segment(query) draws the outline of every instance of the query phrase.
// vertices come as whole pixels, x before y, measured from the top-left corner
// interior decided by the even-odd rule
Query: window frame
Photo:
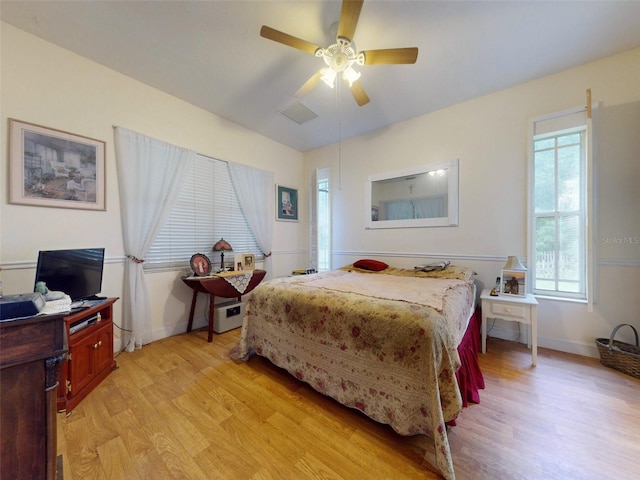
[[[584,107],[581,107],[533,119],[530,123],[529,139],[528,192],[528,217],[529,235],[528,256],[530,260],[528,264],[530,279],[531,291],[534,295],[561,300],[566,300],[584,302],[588,301],[590,292],[589,279],[590,266],[589,253],[589,178],[590,153],[589,146],[591,134],[589,120],[586,116]],[[577,132],[581,133],[580,150],[580,168],[579,183],[580,187],[579,202],[579,208],[570,212],[558,210],[558,200],[559,196],[557,163],[558,159],[558,144],[554,144],[554,161],[555,167],[554,180],[555,184],[554,195],[554,206],[552,211],[536,213],[535,208],[535,188],[536,156],[535,145],[536,141],[547,138],[556,138]],[[536,227],[538,219],[542,217],[553,217],[557,226],[557,218],[567,217],[569,213],[578,214],[579,224],[579,266],[578,293],[559,289],[557,284],[563,280],[559,278],[557,270],[557,260],[554,261],[556,270],[552,280],[556,285],[553,290],[536,288],[537,271]],[[536,135],[536,126],[537,122],[558,121],[561,126],[563,117],[569,117],[578,114],[584,114],[584,120],[578,125],[560,127]],[[559,252],[558,239],[559,231],[554,232],[555,252]]]
[[[331,226],[332,222],[331,207],[331,183],[328,169],[322,169],[318,171],[316,198],[316,209],[317,213],[316,217],[317,247],[317,271],[326,271],[331,270],[332,266],[331,257]]]

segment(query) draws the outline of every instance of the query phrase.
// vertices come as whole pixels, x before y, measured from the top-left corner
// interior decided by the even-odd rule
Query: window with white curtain
[[[587,234],[586,215],[587,195],[586,170],[587,162],[586,115],[583,109],[536,120],[533,125],[532,152],[532,186],[530,223],[534,260],[528,264],[532,274],[534,294],[569,298],[586,299],[587,291]]]
[[[192,255],[198,252],[207,255],[216,267],[220,261],[220,253],[214,254],[211,250],[216,241],[223,237],[232,246],[234,253],[253,253],[257,259],[263,259],[263,254],[242,212],[231,180],[226,162],[204,156],[198,155],[181,190],[177,201],[166,223],[152,245],[145,259],[145,269],[187,266]],[[230,266],[233,262],[233,253],[225,255],[225,263]]]

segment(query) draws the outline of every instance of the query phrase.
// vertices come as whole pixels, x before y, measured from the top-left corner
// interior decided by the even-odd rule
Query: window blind
[[[173,209],[166,223],[152,245],[145,259],[145,269],[187,266],[192,255],[198,252],[207,255],[215,266],[220,260],[220,254],[211,252],[213,244],[222,237],[229,242],[235,253],[253,253],[257,259],[262,259],[263,255],[240,207],[230,176],[227,163],[220,160],[198,155],[188,175]],[[226,254],[226,264],[232,264],[233,254]]]

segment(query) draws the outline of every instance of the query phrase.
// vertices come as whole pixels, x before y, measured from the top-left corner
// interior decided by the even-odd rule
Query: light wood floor
[[[255,355],[247,362],[232,361],[227,354],[237,344],[238,330],[215,336],[213,343],[206,343],[206,332],[195,332],[158,341],[136,352],[119,355],[118,368],[67,417],[58,413],[58,452],[63,455],[64,480],[105,479],[221,479],[225,480],[384,479],[439,479],[422,460],[426,449],[432,451],[430,439],[421,436],[404,437],[323,396]],[[448,433],[458,480],[577,479],[639,479],[640,437],[640,381],[600,365],[597,360],[540,349],[537,368],[530,367],[531,357],[525,345],[489,338],[488,353],[480,357],[486,383],[480,403],[464,410]]]

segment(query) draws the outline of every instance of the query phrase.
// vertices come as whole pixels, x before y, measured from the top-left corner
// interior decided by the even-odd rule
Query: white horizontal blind
[[[233,253],[253,253],[258,258],[262,258],[263,254],[240,208],[230,177],[226,162],[198,155],[194,162],[176,203],[165,225],[154,242],[145,258],[145,268],[176,267],[187,266],[192,255],[198,252],[207,255],[215,267],[219,266],[220,254],[211,252],[212,247],[220,238],[224,238],[233,248],[234,252],[226,255],[225,264],[232,265]]]
[[[536,137],[561,131],[583,127],[586,125],[586,111],[581,110],[579,111],[575,111],[552,115],[534,121],[534,130],[533,135]]]

